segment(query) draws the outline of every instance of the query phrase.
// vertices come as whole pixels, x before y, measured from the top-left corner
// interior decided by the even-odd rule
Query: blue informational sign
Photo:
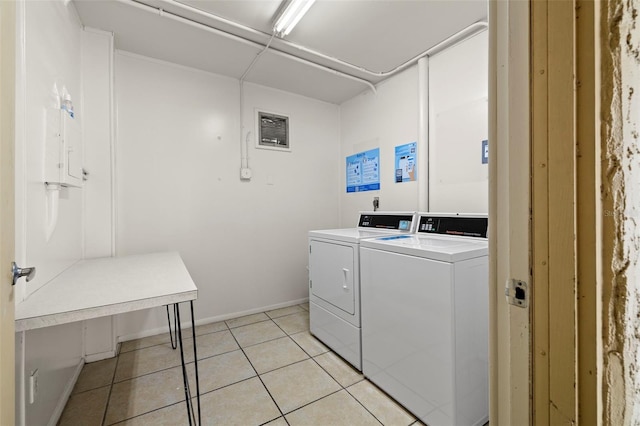
[[[417,143],[413,142],[395,147],[395,183],[416,181],[417,177],[417,167],[416,163],[417,153]]]
[[[488,164],[488,140],[483,140],[482,143],[482,164]]]
[[[346,157],[346,189],[347,193],[368,191],[380,189],[379,154],[379,148],[359,153]]]

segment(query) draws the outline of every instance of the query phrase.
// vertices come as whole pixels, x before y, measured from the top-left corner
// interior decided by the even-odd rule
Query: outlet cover
[[[241,179],[246,180],[250,180],[252,176],[252,170],[249,168],[242,168],[240,172],[241,178]]]

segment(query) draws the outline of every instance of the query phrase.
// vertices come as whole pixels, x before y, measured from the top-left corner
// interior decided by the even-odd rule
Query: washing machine
[[[386,236],[362,240],[360,244],[363,374],[429,426],[447,426],[484,425],[488,420],[488,251],[486,215],[458,215],[420,214],[416,232],[412,235]]]
[[[361,371],[360,267],[359,246],[364,239],[382,236],[409,234],[414,231],[417,216],[416,212],[360,212],[357,228],[321,230],[310,231],[308,236],[309,242],[309,274],[310,332],[335,352]]]

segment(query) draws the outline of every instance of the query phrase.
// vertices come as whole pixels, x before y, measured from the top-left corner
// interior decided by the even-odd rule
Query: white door
[[[310,270],[311,290],[312,294],[341,310],[351,315],[355,314],[356,303],[355,298],[354,283],[357,278],[357,247],[314,240],[310,241]]]
[[[15,5],[13,1],[0,1],[0,193],[0,425],[11,425],[15,423],[15,379],[14,291],[11,281],[11,263],[14,258],[14,152],[15,62]]]

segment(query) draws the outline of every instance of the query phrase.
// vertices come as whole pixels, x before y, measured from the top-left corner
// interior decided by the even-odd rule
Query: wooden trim
[[[12,425],[15,421],[15,367],[14,300],[14,289],[11,285],[10,262],[14,259],[15,235],[14,181],[15,89],[15,3],[11,1],[0,1],[0,278],[0,420],[1,425]]]
[[[489,5],[490,23],[490,120],[489,125],[490,209],[490,248],[491,330],[490,423],[498,425],[529,425],[531,412],[530,387],[530,311],[507,303],[504,296],[504,286],[508,279],[517,278],[530,282],[530,167],[530,87],[529,83],[530,43],[529,38],[530,2],[517,2],[491,1]]]
[[[534,295],[533,300],[533,386],[534,424],[544,425],[566,423],[598,424],[602,416],[601,373],[602,358],[599,344],[601,338],[602,248],[602,204],[599,196],[601,171],[598,126],[597,64],[598,60],[598,12],[595,4],[588,0],[563,1],[532,0],[532,218]]]
[[[548,12],[548,114],[548,185],[549,281],[549,375],[550,419],[552,424],[576,420],[576,249],[575,245],[576,227],[576,167],[575,162],[576,154],[574,77],[575,73],[574,39],[575,35],[575,4],[571,1],[549,1]]]
[[[498,424],[500,402],[499,381],[499,345],[498,300],[500,294],[499,290],[495,284],[497,275],[497,216],[494,212],[497,208],[497,182],[496,145],[498,124],[497,97],[497,89],[498,85],[497,78],[498,71],[497,54],[497,25],[493,24],[488,27],[489,43],[488,85],[489,101],[488,116],[489,144],[489,211],[493,213],[488,217],[489,225],[488,234],[489,246],[489,375],[489,424]],[[490,22],[497,22],[498,10],[497,2],[490,1],[488,9]]]
[[[533,425],[549,425],[549,312],[549,272],[548,233],[549,223],[547,195],[548,191],[547,114],[548,91],[547,36],[547,1],[532,1],[531,44],[531,64],[532,88],[531,92],[532,130],[531,142],[532,146],[532,161],[531,165],[532,183],[532,267],[533,282],[531,298],[532,302],[532,367]]]
[[[596,68],[599,45],[597,41],[598,27],[598,13],[596,5],[592,0],[577,0],[576,17],[576,138],[577,223],[576,241],[577,245],[577,315],[578,367],[577,371],[578,391],[578,422],[587,425],[596,425],[602,414],[602,406],[600,396],[601,372],[599,366],[602,362],[599,347],[601,340],[601,323],[602,261],[601,252],[602,204],[600,200],[601,170],[599,158],[601,154],[598,121],[597,72]]]

